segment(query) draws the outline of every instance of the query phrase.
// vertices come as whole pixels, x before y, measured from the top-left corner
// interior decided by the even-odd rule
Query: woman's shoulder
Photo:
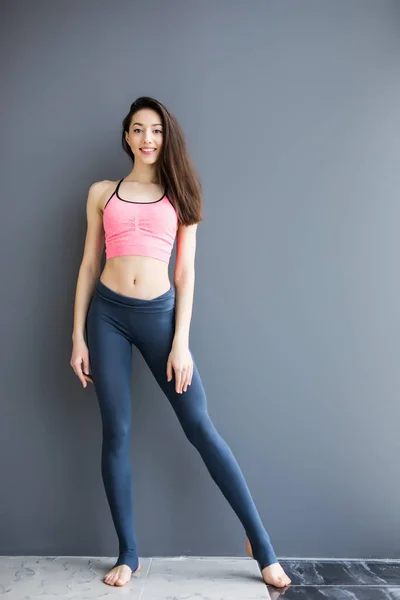
[[[102,181],[97,181],[92,184],[90,189],[96,194],[99,195],[110,190],[115,190],[118,184],[118,181],[104,180],[100,180]]]
[[[96,203],[101,210],[103,209],[105,204],[109,198],[113,193],[118,185],[118,181],[106,180],[101,180],[93,183],[90,187],[89,193],[93,198]]]

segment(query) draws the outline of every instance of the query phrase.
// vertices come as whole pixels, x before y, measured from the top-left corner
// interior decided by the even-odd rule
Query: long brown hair
[[[199,176],[188,153],[183,131],[175,116],[169,112],[163,104],[152,97],[142,96],[135,100],[131,105],[129,112],[122,121],[122,146],[134,165],[135,159],[125,137],[125,132],[129,132],[129,129],[133,115],[142,108],[149,108],[157,112],[160,117],[163,127],[163,142],[159,159],[156,164],[158,180],[166,189],[167,196],[177,212],[179,224],[190,225],[203,221],[202,214],[203,205],[202,192],[202,187]]]

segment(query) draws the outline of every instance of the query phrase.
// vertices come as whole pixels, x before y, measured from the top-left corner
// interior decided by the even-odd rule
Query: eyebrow
[[[150,125],[152,126],[162,126],[162,124],[160,123],[156,123],[154,124]],[[134,122],[136,123],[133,123],[133,125],[137,124],[141,126],[144,126],[144,124],[138,122]]]

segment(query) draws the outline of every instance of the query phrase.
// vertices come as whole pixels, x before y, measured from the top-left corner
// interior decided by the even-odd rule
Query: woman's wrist
[[[72,336],[72,341],[85,341],[85,337],[83,332],[81,331],[73,331]]]
[[[189,335],[187,334],[181,333],[177,333],[174,335],[173,342],[175,344],[184,344],[189,345]]]

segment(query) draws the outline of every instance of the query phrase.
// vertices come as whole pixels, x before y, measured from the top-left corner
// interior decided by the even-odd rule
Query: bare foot
[[[284,571],[281,565],[277,562],[266,567],[262,570],[262,574],[263,580],[268,584],[280,588],[285,587],[291,583],[291,581]],[[254,558],[250,542],[248,538],[246,538],[246,553],[252,558]]]
[[[124,586],[131,578],[132,573],[132,569],[127,565],[123,564],[113,568],[104,576],[103,581],[109,585]],[[134,572],[135,573],[140,570],[140,563],[138,567]]]

